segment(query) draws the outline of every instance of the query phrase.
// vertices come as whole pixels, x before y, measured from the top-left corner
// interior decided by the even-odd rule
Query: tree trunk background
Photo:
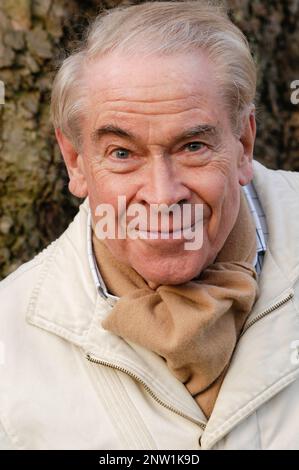
[[[5,103],[0,106],[0,278],[4,277],[33,256],[63,232],[76,212],[81,201],[68,193],[67,177],[49,118],[49,103],[51,86],[57,62],[79,37],[88,23],[101,9],[123,4],[135,4],[141,1],[59,0],[0,0],[0,79],[5,85]],[[255,158],[270,167],[299,171],[299,105],[292,105],[290,83],[294,80],[299,80],[299,0],[228,0],[232,18],[248,37],[259,69],[259,81],[258,132],[255,150]]]

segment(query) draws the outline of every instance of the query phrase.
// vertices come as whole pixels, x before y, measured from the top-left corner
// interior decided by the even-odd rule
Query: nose
[[[145,205],[158,204],[165,204],[169,206],[176,204],[182,204],[190,201],[191,195],[191,191],[183,184],[182,177],[182,168],[180,173],[174,169],[170,158],[163,156],[159,156],[153,159],[151,164],[148,168],[148,172],[138,193],[138,202]]]

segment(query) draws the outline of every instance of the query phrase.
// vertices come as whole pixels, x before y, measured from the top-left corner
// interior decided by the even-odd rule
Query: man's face
[[[247,184],[252,177],[251,152],[247,152],[241,140],[233,135],[228,115],[214,78],[215,72],[214,65],[203,55],[192,53],[181,55],[135,59],[112,55],[100,59],[88,69],[86,78],[89,89],[88,114],[83,124],[83,147],[79,158],[90,203],[93,220],[96,224],[95,209],[101,203],[111,204],[117,215],[118,196],[125,196],[127,208],[134,203],[142,204],[148,212],[151,204],[203,204],[203,243],[201,249],[189,250],[185,248],[186,239],[131,239],[108,239],[104,241],[116,258],[132,267],[152,285],[163,284],[175,284],[186,282],[196,276],[216,258],[235,222],[238,213],[240,184]],[[247,130],[246,144],[255,137],[252,123]]]

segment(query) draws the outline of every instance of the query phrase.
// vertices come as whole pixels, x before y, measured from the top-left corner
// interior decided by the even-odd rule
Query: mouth
[[[204,219],[200,218],[191,225],[178,228],[174,230],[168,230],[164,231],[158,230],[159,231],[147,230],[135,229],[136,236],[138,233],[138,238],[144,239],[157,240],[164,240],[183,239],[187,238],[190,239],[190,236],[203,225]]]

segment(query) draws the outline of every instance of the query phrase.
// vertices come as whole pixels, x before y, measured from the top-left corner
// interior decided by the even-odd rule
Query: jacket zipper
[[[248,323],[240,335],[239,338],[254,324],[266,316],[279,308],[283,305],[290,301],[294,296],[294,292],[290,292],[287,297],[286,297],[275,304],[269,307],[265,310],[259,314]]]
[[[178,410],[163,402],[142,379],[135,374],[128,370],[118,365],[107,362],[93,357],[89,354],[87,354],[86,357],[90,362],[106,366],[120,371],[125,373],[141,384],[154,400],[162,406],[175,413],[185,418],[190,420],[190,417]],[[252,319],[244,329],[239,337],[239,340],[247,330],[254,324],[266,316],[279,308],[283,305],[290,301],[295,295],[291,292],[288,296],[278,302],[265,310]],[[202,430],[204,431],[206,427],[206,424],[192,419],[192,421],[199,425]]]
[[[109,363],[98,359],[93,357],[89,354],[87,354],[86,357],[90,362],[106,366],[117,370],[125,373],[134,379],[141,384],[150,395],[157,403],[171,411],[189,420],[191,418],[180,411],[165,403],[158,397],[156,395],[148,385],[139,377],[130,371],[118,365]],[[200,426],[202,430],[205,430],[206,424],[196,420],[192,419],[193,422]]]

